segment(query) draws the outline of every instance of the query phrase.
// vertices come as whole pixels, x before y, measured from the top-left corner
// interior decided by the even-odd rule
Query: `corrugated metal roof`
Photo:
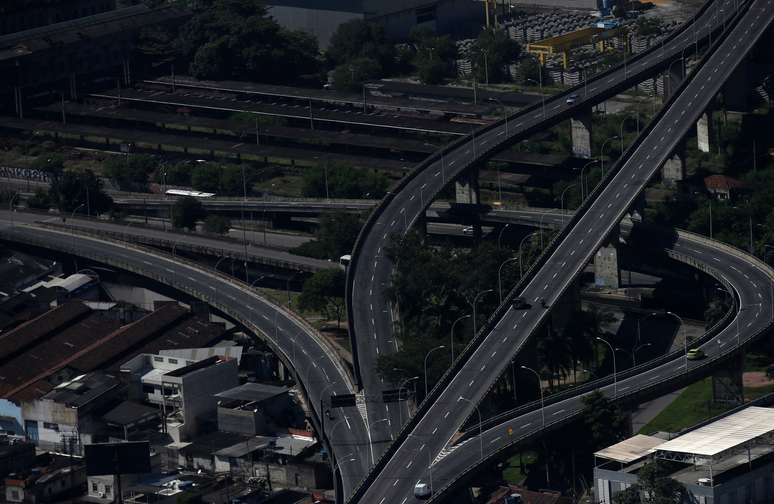
[[[653,451],[660,451],[691,454],[700,456],[713,457],[725,451],[729,450],[766,435],[774,431],[774,409],[752,406],[743,410],[720,419],[710,424],[680,436],[655,447]]]
[[[594,454],[597,457],[624,463],[629,463],[644,457],[649,454],[654,447],[663,444],[664,440],[656,437],[639,434],[599,451]]]

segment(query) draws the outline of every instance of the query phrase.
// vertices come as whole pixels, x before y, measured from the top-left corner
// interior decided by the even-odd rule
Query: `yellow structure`
[[[549,55],[562,53],[563,68],[567,68],[569,64],[569,59],[568,54],[571,49],[594,42],[594,37],[604,30],[600,28],[592,27],[587,27],[579,30],[548,38],[532,43],[528,43],[526,48],[527,52],[538,57],[541,65],[545,65],[545,59]]]

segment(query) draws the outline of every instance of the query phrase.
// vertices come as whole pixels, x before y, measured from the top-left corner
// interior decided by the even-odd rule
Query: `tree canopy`
[[[87,213],[91,215],[99,215],[111,209],[113,204],[112,198],[103,192],[101,180],[97,178],[91,170],[86,169],[82,171],[64,171],[57,179],[53,180],[49,194],[53,203],[63,212],[72,212],[77,209],[82,213]]]
[[[200,201],[193,197],[189,196],[183,196],[176,201],[172,209],[172,225],[176,228],[185,228],[191,230],[195,230],[197,221],[204,219],[206,216],[206,212]]]
[[[473,70],[476,80],[480,82],[487,82],[500,82],[509,80],[506,66],[517,59],[521,51],[520,45],[515,41],[511,39],[505,30],[493,29],[485,29],[480,34],[471,50],[471,60],[473,64]]]
[[[316,238],[295,248],[292,252],[302,255],[323,259],[328,259],[338,261],[341,256],[350,253],[362,225],[359,215],[342,212],[336,212],[322,215],[316,235]]]
[[[155,170],[158,163],[152,156],[142,155],[126,155],[124,156],[115,156],[108,158],[103,167],[104,173],[110,179],[123,191],[138,192],[147,192],[148,176]]]
[[[180,30],[177,47],[183,59],[190,62],[190,71],[193,76],[204,79],[221,79],[228,78],[260,81],[283,82],[294,81],[299,75],[317,72],[319,67],[317,42],[311,35],[298,31],[293,31],[280,27],[267,13],[263,2],[259,0],[213,0],[207,8],[198,11]]]
[[[345,307],[344,298],[345,291],[346,275],[343,270],[337,268],[320,270],[305,281],[302,292],[298,300],[301,310],[315,310],[320,312],[328,319],[336,319],[339,328]]]

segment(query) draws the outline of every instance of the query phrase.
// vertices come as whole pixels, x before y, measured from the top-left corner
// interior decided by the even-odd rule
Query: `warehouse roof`
[[[656,437],[639,434],[598,451],[593,454],[597,457],[622,463],[629,463],[644,457],[648,455],[654,447],[663,444],[664,440]]]
[[[706,457],[715,457],[724,452],[771,434],[774,430],[774,409],[751,406],[657,446],[653,451],[678,453]]]

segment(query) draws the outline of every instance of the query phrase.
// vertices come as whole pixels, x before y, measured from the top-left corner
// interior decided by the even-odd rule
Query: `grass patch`
[[[521,484],[526,478],[526,472],[529,465],[535,463],[537,457],[535,453],[531,451],[526,451],[515,455],[507,460],[503,467],[503,471],[502,476],[504,480],[510,484]],[[520,456],[523,463],[524,471],[522,471],[520,460]]]
[[[770,393],[774,392],[774,384],[764,386],[760,387],[744,387],[744,395],[745,401],[750,401],[758,398]]]
[[[292,197],[302,197],[302,177],[293,175],[282,175],[284,176],[275,177],[255,184],[254,189],[261,192],[267,192],[273,195]]]
[[[712,404],[712,389],[711,376],[690,385],[667,407],[640,430],[640,434],[652,434],[659,431],[676,432],[719,414],[729,409],[728,406]]]

